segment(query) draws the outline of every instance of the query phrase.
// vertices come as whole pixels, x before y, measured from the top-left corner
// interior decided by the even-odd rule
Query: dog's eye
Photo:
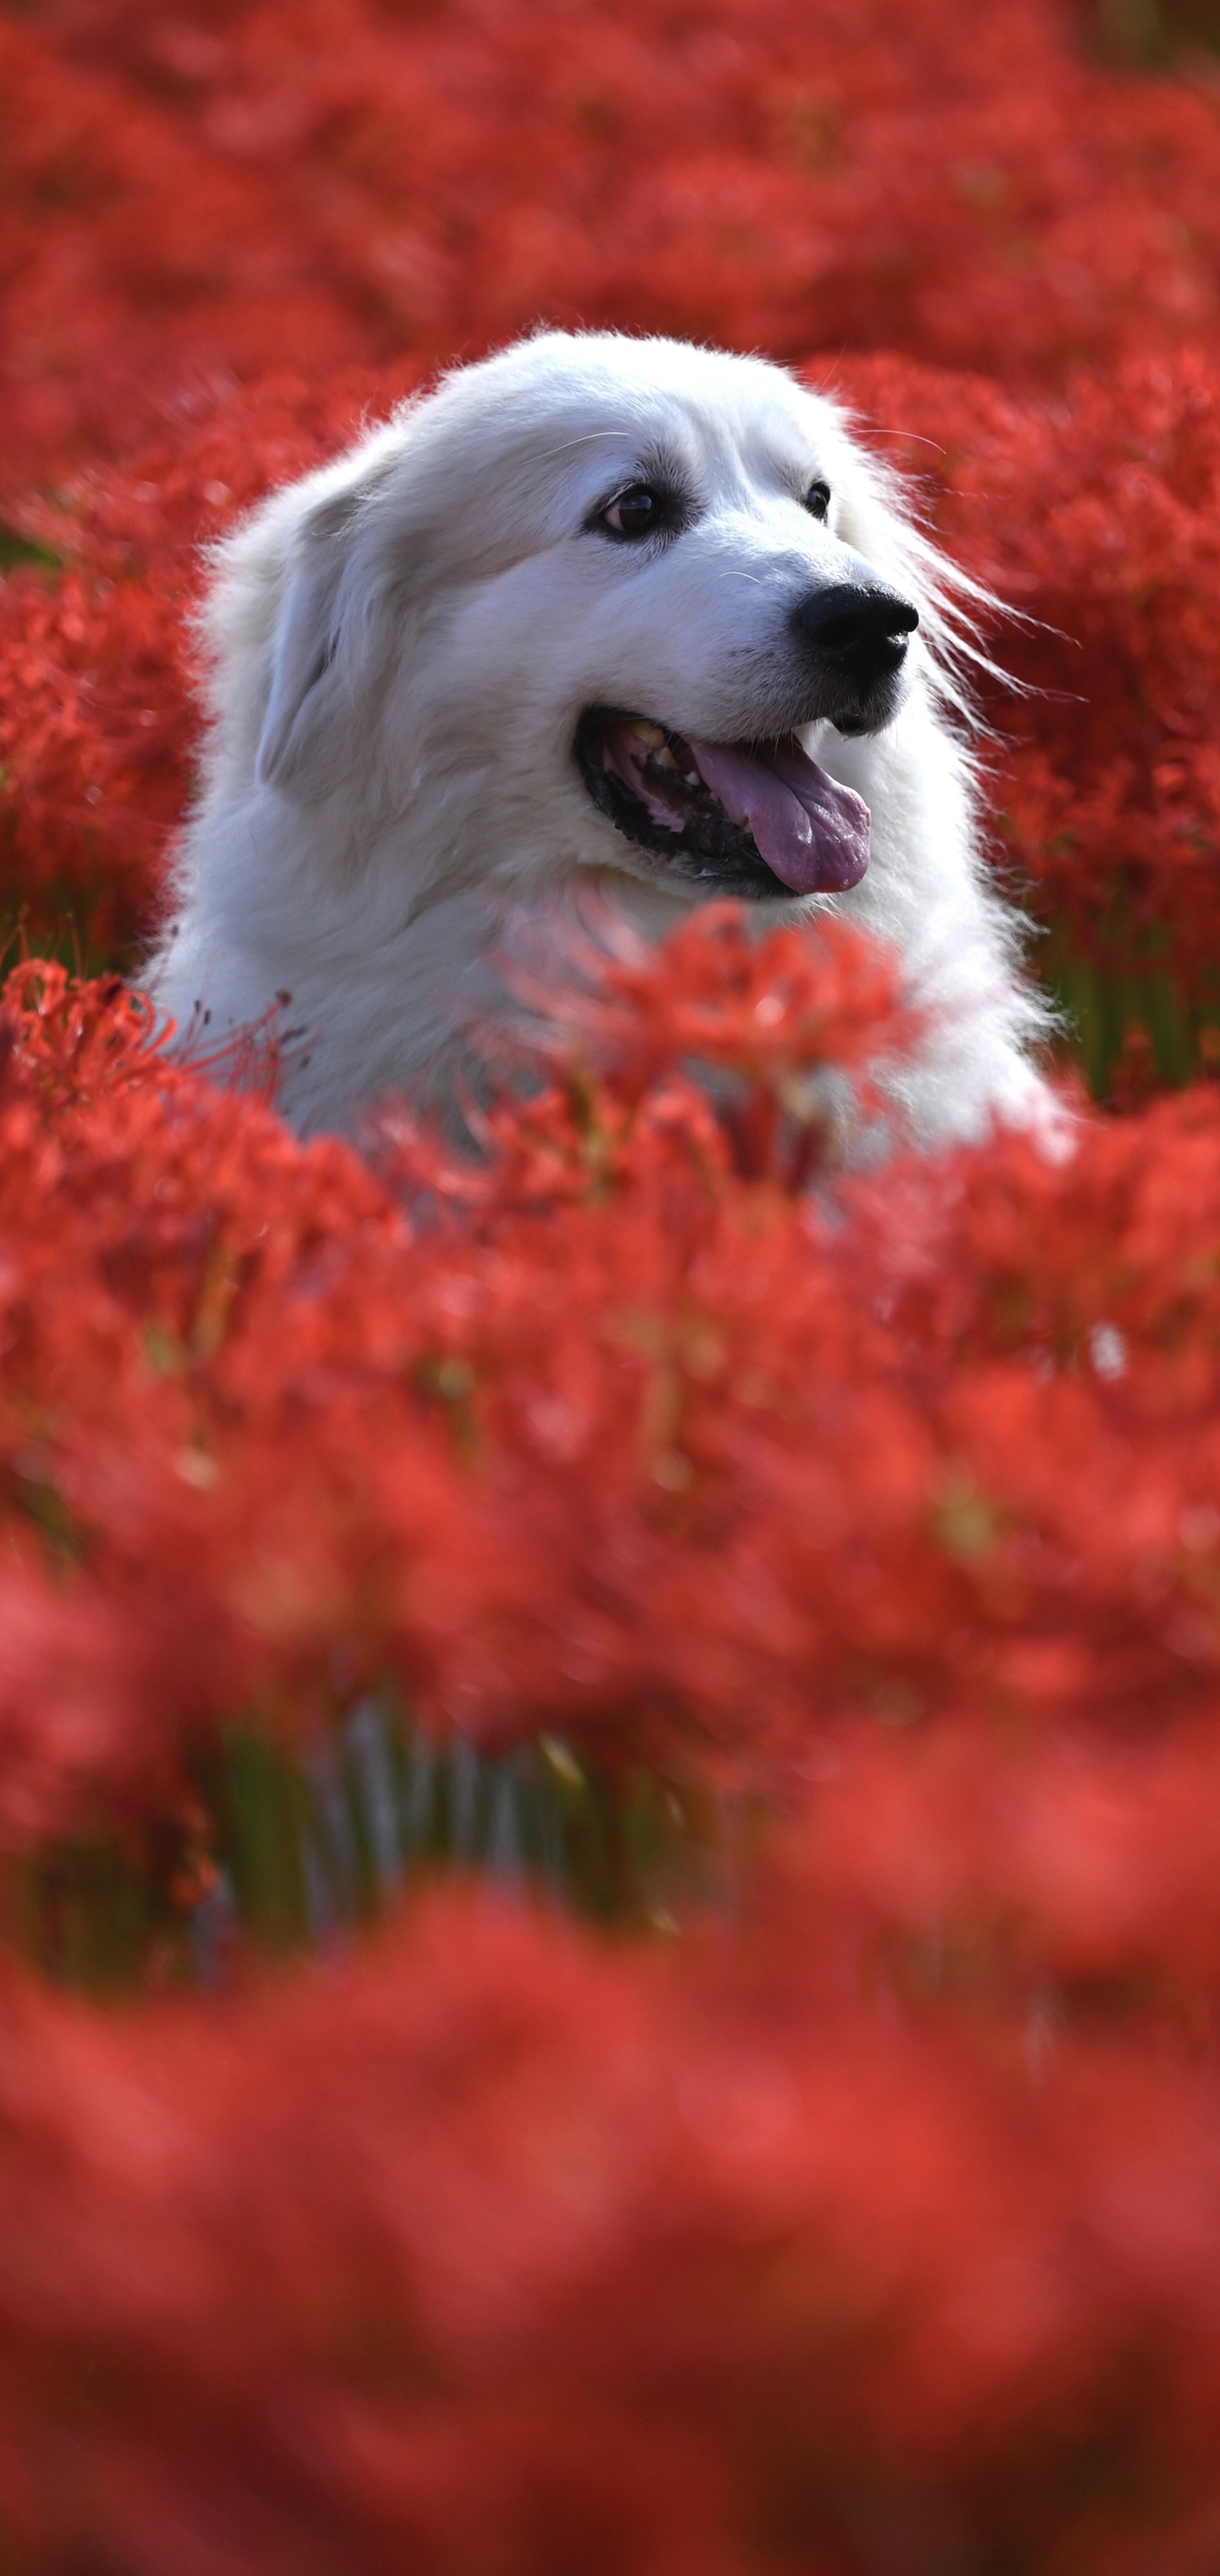
[[[663,504],[661,496],[649,486],[640,484],[621,494],[600,513],[601,524],[614,535],[627,538],[638,538],[654,532],[663,522]]]
[[[812,483],[805,496],[804,507],[816,520],[825,521],[828,516],[831,499],[831,492],[827,483],[819,478]]]

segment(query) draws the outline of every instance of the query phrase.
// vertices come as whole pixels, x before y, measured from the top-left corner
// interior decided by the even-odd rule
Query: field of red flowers
[[[1220,1086],[1220,54],[1208,8],[1037,0],[667,0],[45,0],[0,10],[0,910],[11,933],[0,1022],[0,2566],[24,2576],[1067,2576],[1213,2576],[1220,2563]],[[711,909],[653,960],[621,946],[535,1098],[494,1106],[477,1170],[392,1112],[367,1157],[282,1127],[269,1049],[188,1073],[126,983],[192,780],[191,609],[204,541],[439,364],[543,318],[700,332],[807,368],[913,479],[937,535],[1002,601],[987,641],[1027,693],[988,692],[996,860],[1043,930],[1034,958],[1075,1014],[1079,1130],[1060,1162],[1016,1137],[847,1179],[817,1071],[899,1058],[913,1031],[886,959],[849,934],[748,943],[732,907]]]

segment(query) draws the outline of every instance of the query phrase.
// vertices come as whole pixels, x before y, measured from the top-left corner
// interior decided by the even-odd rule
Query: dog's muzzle
[[[908,637],[920,625],[916,606],[881,583],[866,585],[840,584],[811,593],[793,612],[793,623],[805,655],[813,660],[819,697],[818,714],[827,718],[848,736],[877,730],[894,713],[894,684],[906,658]]]
[[[762,738],[715,741],[669,728],[661,714],[592,706],[582,716],[573,745],[586,790],[617,830],[675,875],[711,891],[760,900],[843,893],[859,882],[869,864],[870,816],[861,796],[819,767],[794,731]],[[897,683],[919,615],[914,605],[879,581],[831,584],[805,598],[792,613],[801,651],[802,725],[826,720],[845,736],[876,733],[893,718],[899,702]]]
[[[620,833],[665,865],[666,873],[714,892],[754,901],[845,891],[863,876],[869,860],[869,811],[862,798],[820,769],[794,735],[753,742],[719,742],[679,734],[652,718],[614,708],[588,708],[578,726],[574,748],[587,792]]]

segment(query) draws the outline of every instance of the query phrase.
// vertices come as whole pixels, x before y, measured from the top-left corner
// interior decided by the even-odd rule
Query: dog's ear
[[[294,531],[272,644],[271,680],[256,761],[258,779],[296,797],[310,798],[327,794],[357,756],[369,713],[366,684],[374,662],[373,635],[379,605],[359,562],[361,523],[370,497],[384,478],[384,466],[313,505]]]

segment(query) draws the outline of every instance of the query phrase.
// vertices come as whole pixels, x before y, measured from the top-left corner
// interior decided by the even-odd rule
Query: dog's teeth
[[[676,759],[662,738],[662,746],[653,753],[654,765],[666,769],[677,771],[678,765]]]
[[[631,730],[635,737],[650,748],[657,749],[665,746],[665,736],[662,728],[646,720],[639,720],[632,725]]]
[[[690,786],[695,787],[699,785],[699,776],[697,771],[693,770],[683,773],[684,781]]]

